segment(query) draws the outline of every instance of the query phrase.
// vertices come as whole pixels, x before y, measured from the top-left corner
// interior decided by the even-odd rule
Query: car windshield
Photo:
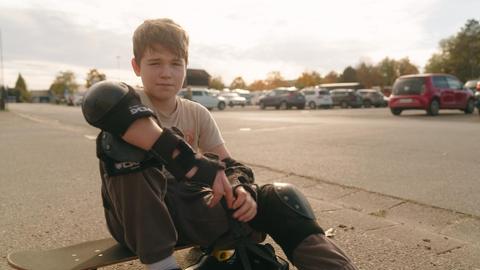
[[[393,93],[396,95],[406,95],[419,94],[423,92],[424,90],[425,85],[424,78],[422,77],[414,77],[412,78],[400,78],[396,80],[393,86]]]

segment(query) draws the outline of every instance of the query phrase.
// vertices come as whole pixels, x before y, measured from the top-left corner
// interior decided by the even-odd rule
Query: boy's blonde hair
[[[184,59],[186,64],[188,61],[188,48],[189,40],[188,35],[183,28],[172,20],[167,18],[146,20],[135,30],[133,37],[133,51],[136,63],[140,65],[141,60],[147,50],[154,50],[156,45],[160,45],[164,47],[180,58]]]

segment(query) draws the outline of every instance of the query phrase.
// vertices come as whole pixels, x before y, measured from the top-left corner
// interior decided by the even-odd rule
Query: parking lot
[[[480,216],[479,203],[480,185],[477,180],[480,172],[476,150],[480,118],[477,112],[471,115],[466,115],[462,112],[445,110],[435,117],[427,116],[424,111],[407,111],[399,117],[393,116],[387,108],[349,109],[287,110],[276,110],[272,108],[261,110],[256,106],[228,108],[223,111],[213,110],[213,115],[222,131],[228,147],[234,157],[254,165],[259,165],[321,179],[326,181],[354,187],[411,200],[464,213]],[[97,133],[85,123],[81,115],[79,107],[72,107],[32,104],[9,104],[10,109],[45,124],[70,130],[92,137]],[[79,158],[92,159],[87,153],[79,152]]]
[[[335,238],[364,269],[395,269],[398,265],[394,259],[400,253],[402,258],[409,261],[407,269],[469,269],[478,263],[478,253],[479,199],[480,185],[477,180],[480,170],[475,150],[480,119],[479,114],[466,115],[458,111],[442,111],[439,116],[431,117],[420,111],[407,112],[399,117],[391,115],[388,108],[309,110],[263,110],[248,106],[244,108],[227,108],[222,111],[212,111],[233,156],[253,167],[260,183],[279,181],[291,182],[301,188],[308,196],[316,210],[322,226],[340,229]],[[4,258],[9,252],[28,249],[47,249],[107,237],[99,191],[100,185],[95,154],[95,138],[98,131],[85,123],[79,107],[38,104],[8,104],[9,113],[0,114],[0,123],[4,127],[0,135],[0,182],[3,191],[0,195],[0,235],[3,241],[0,245]],[[143,269],[138,263],[126,264],[114,269]],[[178,254],[182,263],[188,264],[187,253]],[[0,268],[7,268],[5,259]]]

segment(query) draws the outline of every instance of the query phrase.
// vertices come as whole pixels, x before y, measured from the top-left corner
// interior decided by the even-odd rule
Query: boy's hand
[[[234,199],[233,194],[232,187],[227,178],[224,171],[223,170],[219,170],[216,176],[212,186],[212,191],[213,195],[208,205],[210,207],[214,207],[221,199],[224,195],[226,200],[228,208],[232,208]]]
[[[233,217],[239,221],[243,222],[247,222],[254,218],[257,212],[257,205],[256,201],[252,198],[251,194],[242,187],[235,188],[235,198],[233,204],[233,209],[235,209]]]

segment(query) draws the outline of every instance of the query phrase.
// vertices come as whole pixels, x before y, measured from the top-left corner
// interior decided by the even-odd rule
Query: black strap
[[[249,238],[247,234],[244,229],[244,223],[242,223],[232,217],[233,211],[227,207],[227,204],[225,198],[222,198],[221,203],[227,213],[230,229],[233,234],[235,242],[234,246],[236,251],[245,270],[250,270],[252,269],[250,261],[248,257],[248,251],[270,262],[276,266],[281,268],[281,264],[277,261],[273,259],[270,255],[263,250],[259,248],[253,240]]]

